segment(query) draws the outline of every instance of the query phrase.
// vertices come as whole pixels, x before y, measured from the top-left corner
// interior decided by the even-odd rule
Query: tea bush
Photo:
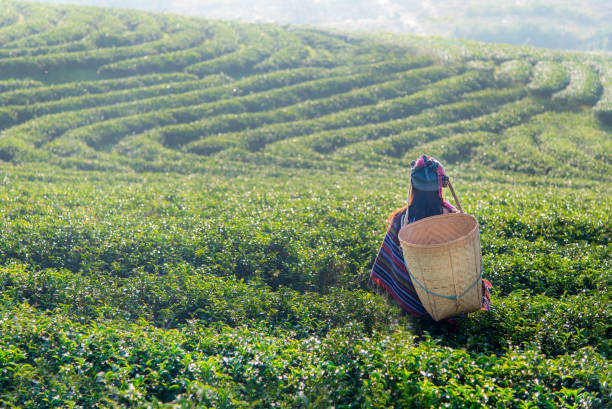
[[[571,78],[567,88],[552,95],[552,99],[557,101],[578,104],[592,104],[598,100],[600,96],[602,87],[599,80],[599,75],[590,67],[582,64],[570,63],[564,65]]]
[[[495,76],[497,80],[503,83],[513,84],[518,83],[523,84],[527,84],[531,78],[533,68],[531,63],[523,60],[511,60],[503,63],[498,66],[495,71]]]
[[[594,108],[595,114],[603,121],[607,123],[612,123],[612,67],[608,65],[601,68],[601,72],[600,77],[602,81],[603,89],[602,95],[598,102]]]
[[[41,82],[32,80],[6,80],[4,81],[0,81],[0,93],[5,93],[17,90],[21,90],[31,88],[35,88],[39,87],[43,85]]]
[[[561,90],[567,86],[570,80],[566,70],[562,64],[552,61],[539,61],[534,67],[533,76],[531,81],[528,86],[529,89],[536,93],[548,95]]]
[[[170,74],[155,74],[144,76],[137,76],[124,79],[97,81],[75,82],[66,84],[47,86],[41,86],[44,84],[37,82],[32,82],[30,86],[24,81],[9,81],[5,82],[7,86],[14,82],[12,89],[2,89],[3,94],[0,94],[0,100],[3,105],[25,105],[60,100],[69,97],[79,96],[85,94],[96,94],[129,89],[193,80],[197,77],[188,74],[176,73]],[[29,89],[34,87],[35,84],[36,89]]]

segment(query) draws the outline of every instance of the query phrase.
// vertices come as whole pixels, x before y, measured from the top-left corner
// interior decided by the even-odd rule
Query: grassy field
[[[383,408],[392,407],[603,408],[612,405],[610,358],[612,354],[611,303],[612,60],[604,55],[559,52],[407,36],[338,34],[306,28],[240,24],[138,12],[7,1],[0,24],[0,407],[64,407]],[[485,277],[493,283],[493,311],[470,314],[455,329],[406,315],[368,283],[369,271],[385,231],[386,216],[405,201],[409,162],[425,152],[444,162],[463,205],[480,222]]]

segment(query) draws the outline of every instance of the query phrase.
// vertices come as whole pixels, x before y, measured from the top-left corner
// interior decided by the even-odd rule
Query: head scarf
[[[443,166],[434,158],[423,154],[414,164],[413,168],[411,170],[411,183],[414,188],[424,191],[438,191],[441,199],[442,197],[442,188],[445,184],[448,178],[445,173]]]

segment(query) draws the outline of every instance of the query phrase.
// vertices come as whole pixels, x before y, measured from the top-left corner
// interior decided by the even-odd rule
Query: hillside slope
[[[361,37],[270,25],[248,25],[136,12],[9,2],[0,30],[0,159],[13,162],[42,161],[70,167],[194,171],[215,160],[241,160],[301,167],[340,166],[356,162],[367,165],[400,164],[422,147],[439,149],[444,161],[479,160],[492,168],[564,176],[570,174],[577,163],[586,163],[593,174],[610,173],[609,121],[612,110],[612,61],[606,56],[451,42],[415,37]]]

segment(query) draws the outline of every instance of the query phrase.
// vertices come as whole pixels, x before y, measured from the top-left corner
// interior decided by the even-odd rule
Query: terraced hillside
[[[606,54],[567,53],[421,37],[335,33],[306,28],[240,24],[122,10],[42,5],[9,0],[0,3],[0,362],[0,407],[283,407],[287,408],[490,407],[609,407],[612,402],[610,358],[612,333],[611,283],[612,61]],[[467,211],[480,221],[485,277],[493,282],[493,311],[470,314],[454,328],[407,316],[368,283],[368,274],[384,233],[387,214],[405,201],[407,164],[424,152],[444,162]]]
[[[461,141],[462,156],[482,159],[493,167],[507,167],[508,162],[494,159],[507,154],[503,143],[491,149],[487,141],[542,114],[563,115],[568,112],[590,123],[594,138],[606,143],[598,122],[591,121],[591,111],[603,122],[610,120],[612,95],[610,58],[579,54],[562,54],[529,50],[467,49],[447,63],[449,50],[434,44],[428,54],[405,42],[325,33],[309,29],[236,24],[134,12],[72,7],[68,8],[9,2],[0,30],[0,103],[0,159],[13,162],[38,161],[79,168],[132,168],[138,170],[187,170],[203,168],[210,159],[224,158],[311,167],[321,164],[400,162],[405,155],[413,156],[416,146],[451,137]],[[539,153],[544,163],[568,162],[566,155],[526,134],[522,150]],[[591,168],[610,172],[610,165],[577,141],[565,141],[565,150],[578,150],[597,158]],[[516,161],[530,160],[523,155],[516,155]]]

